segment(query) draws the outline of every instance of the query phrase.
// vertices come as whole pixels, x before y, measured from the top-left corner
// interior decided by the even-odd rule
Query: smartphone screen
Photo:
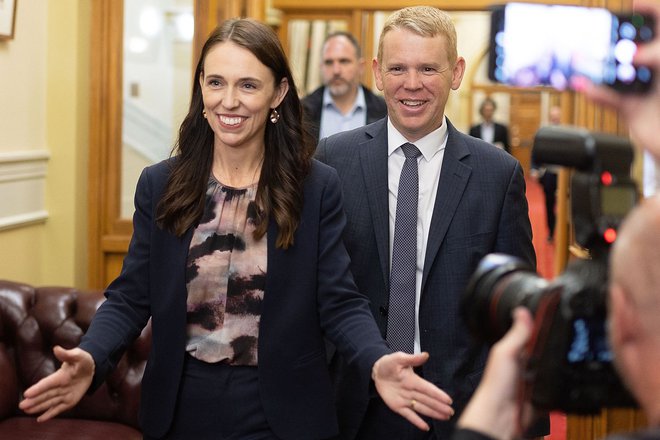
[[[606,84],[622,91],[645,91],[651,86],[653,77],[651,70],[644,66],[634,66],[632,60],[638,44],[653,39],[654,24],[651,18],[637,14],[616,15],[605,9],[575,6],[516,3],[510,3],[493,10],[491,25],[491,48],[489,62],[489,76],[491,80],[515,86],[529,87],[547,84],[559,90],[571,89],[576,77],[588,77],[592,82]]]

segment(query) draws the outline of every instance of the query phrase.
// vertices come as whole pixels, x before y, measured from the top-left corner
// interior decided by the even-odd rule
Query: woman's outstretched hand
[[[90,386],[95,369],[95,365],[92,356],[87,352],[78,348],[66,350],[59,346],[55,346],[53,351],[57,359],[61,361],[62,365],[57,371],[42,379],[24,392],[24,400],[20,402],[19,408],[28,414],[43,413],[36,420],[40,422],[48,420],[73,407],[79,402]]]
[[[377,390],[383,400],[391,410],[399,414],[420,429],[426,431],[430,429],[427,423],[421,418],[419,414],[440,420],[448,420],[455,412],[451,406],[452,400],[446,393],[433,384],[425,380],[415,373],[413,369],[425,363],[429,357],[428,353],[422,353],[413,355],[400,352],[396,352],[382,357],[376,361],[372,369],[372,376]]]

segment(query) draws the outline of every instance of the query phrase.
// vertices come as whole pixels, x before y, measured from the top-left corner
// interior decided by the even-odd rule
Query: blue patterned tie
[[[406,143],[401,146],[406,158],[401,173],[398,189],[390,280],[387,334],[387,340],[392,350],[413,353],[414,349],[416,289],[417,247],[418,176],[418,169],[417,158],[421,153],[414,144]]]

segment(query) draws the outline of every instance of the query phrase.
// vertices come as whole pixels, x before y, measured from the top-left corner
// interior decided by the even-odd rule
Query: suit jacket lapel
[[[445,238],[449,226],[466,187],[472,171],[471,167],[462,162],[462,159],[471,153],[452,124],[447,119],[448,127],[448,139],[445,149],[436,198],[430,228],[424,264],[424,271],[422,281],[422,295],[429,274],[429,270],[438,253],[440,247]]]
[[[389,290],[389,230],[388,189],[387,118],[369,127],[366,133],[370,138],[358,146],[360,161],[368,202],[368,208],[371,214],[380,262],[381,269],[385,284]]]

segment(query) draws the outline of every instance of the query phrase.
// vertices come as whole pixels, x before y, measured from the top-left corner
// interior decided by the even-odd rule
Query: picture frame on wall
[[[5,40],[12,39],[14,36],[15,21],[16,13],[16,5],[18,0],[0,0],[0,40]]]

